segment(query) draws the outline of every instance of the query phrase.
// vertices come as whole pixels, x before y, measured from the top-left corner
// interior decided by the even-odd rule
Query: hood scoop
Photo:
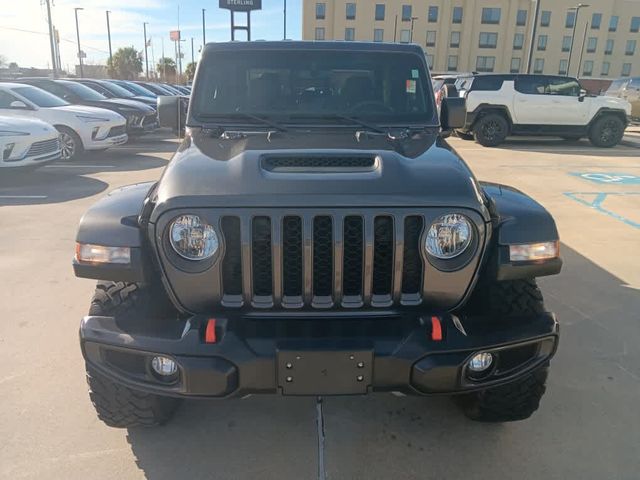
[[[379,158],[374,155],[268,155],[261,158],[261,167],[267,171],[277,173],[353,173],[371,172],[379,168]]]

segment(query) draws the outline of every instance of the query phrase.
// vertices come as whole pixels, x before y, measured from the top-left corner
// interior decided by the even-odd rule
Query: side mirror
[[[176,132],[180,132],[184,125],[181,116],[180,96],[157,96],[157,107],[159,123],[161,127],[167,127]]]
[[[466,102],[465,98],[455,97],[445,97],[442,99],[440,115],[441,128],[446,131],[464,127],[466,120]]]
[[[10,103],[10,109],[29,109],[29,108],[24,102],[16,100]]]
[[[586,97],[588,92],[584,89],[580,89],[579,93],[579,97],[578,98],[580,102],[583,102],[585,97]]]

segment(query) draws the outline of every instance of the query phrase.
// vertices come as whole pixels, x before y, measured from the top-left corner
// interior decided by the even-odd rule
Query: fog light
[[[168,377],[177,374],[177,366],[176,362],[171,359],[167,357],[161,356],[154,356],[152,360],[151,364],[154,371],[159,375],[164,377]]]
[[[482,352],[473,356],[469,362],[468,367],[471,372],[479,373],[484,372],[492,366],[493,362],[493,355],[488,352]]]

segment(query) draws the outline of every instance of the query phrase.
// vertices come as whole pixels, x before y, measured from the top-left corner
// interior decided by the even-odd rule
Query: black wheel
[[[66,161],[71,161],[77,159],[84,153],[84,149],[82,141],[75,131],[65,126],[56,126],[56,129],[60,132],[61,156],[61,160]]]
[[[89,388],[89,394],[99,419],[109,426],[119,428],[127,428],[143,426],[155,426],[164,424],[170,419],[180,404],[179,399],[151,394],[134,390],[112,381],[90,365],[86,363],[86,376]],[[93,315],[125,317],[129,314],[133,314],[134,309],[139,312],[138,308],[157,308],[157,303],[148,301],[151,297],[149,289],[137,283],[115,282],[99,282],[92,299],[89,314]]]
[[[528,418],[538,409],[540,401],[545,391],[545,386],[548,370],[547,366],[543,366],[522,378],[510,383],[496,387],[456,397],[466,416],[472,420],[488,422],[502,422],[522,420]],[[496,317],[512,317],[524,315],[535,315],[545,311],[542,295],[534,279],[487,283],[479,285],[474,293],[469,308],[475,311],[482,311]]]
[[[507,138],[509,131],[509,124],[503,115],[495,113],[490,113],[480,118],[475,124],[473,128],[474,137],[477,142],[486,147],[492,147],[500,144]]]
[[[455,130],[455,133],[458,138],[469,141],[474,140],[474,136],[473,133],[465,132],[464,132],[460,130]]]
[[[618,116],[612,115],[605,115],[595,121],[590,130],[589,135],[590,142],[595,146],[599,147],[608,148],[615,146],[621,141],[624,135],[625,125],[623,121]]]

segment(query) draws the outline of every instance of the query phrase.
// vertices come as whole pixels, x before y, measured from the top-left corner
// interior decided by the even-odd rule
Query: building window
[[[345,28],[345,35],[344,39],[347,41],[354,41],[355,39],[355,28],[348,27],[350,28]]]
[[[514,36],[513,49],[516,50],[522,50],[524,42],[524,34],[520,33],[516,33]]]
[[[568,52],[571,50],[572,42],[572,37],[570,36],[563,36],[562,43],[562,52]]]
[[[385,19],[385,4],[376,4],[375,9],[375,20],[378,21],[384,21]]]
[[[594,63],[592,60],[588,60],[584,62],[583,69],[583,76],[591,76],[593,72],[593,69]]]
[[[453,12],[452,23],[455,24],[461,24],[463,20],[463,7],[453,7]]]
[[[561,61],[560,59],[558,74],[561,75],[567,75],[568,65],[568,60],[564,59],[562,59]]]
[[[355,20],[356,16],[356,4],[354,3],[346,3],[346,19],[349,20]]]
[[[630,76],[631,72],[631,63],[624,63],[622,67],[622,69],[621,76],[626,77]]]
[[[540,26],[544,27],[548,27],[550,26],[551,16],[551,11],[542,11],[541,14]]]
[[[527,10],[518,10],[517,12],[516,21],[516,25],[519,26],[524,26],[526,25],[527,17]]]
[[[427,63],[429,68],[432,69],[433,69],[434,61],[434,56],[430,54],[427,54],[426,57]]]
[[[520,72],[521,62],[521,58],[517,57],[513,57],[511,60],[510,67],[510,73],[518,73]]]
[[[640,17],[632,17],[630,27],[630,32],[634,32],[632,33],[639,32],[640,30]]]
[[[614,41],[613,39],[609,39],[606,41],[605,54],[606,55],[610,55],[613,53],[614,45]]]
[[[402,21],[410,21],[412,16],[412,6],[410,5],[402,5]]]
[[[576,11],[568,11],[566,16],[565,27],[568,28],[573,28],[575,24],[576,15]]]
[[[592,16],[591,25],[591,29],[599,30],[600,28],[602,18],[602,14],[600,13],[593,13]]]
[[[431,47],[435,46],[436,44],[436,31],[427,31],[426,34],[426,46]]]
[[[384,33],[384,29],[374,29],[374,42],[383,42]]]
[[[609,74],[610,66],[610,62],[605,61],[605,62],[602,63],[601,75],[604,76],[608,76]]]
[[[325,19],[326,11],[326,4],[324,3],[316,3],[316,19],[319,20],[323,20]]]
[[[543,73],[544,67],[544,59],[542,58],[536,58],[534,62],[534,73],[540,74]]]
[[[589,37],[587,43],[587,53],[592,53],[596,52],[597,46],[597,37]]]
[[[625,55],[629,56],[634,55],[636,48],[637,41],[635,40],[629,40],[626,42],[625,51]]]
[[[481,22],[484,24],[500,24],[501,8],[483,8],[482,11]]]
[[[460,43],[461,33],[458,31],[452,31],[451,34],[450,43],[450,47],[455,48],[459,47]]]
[[[438,7],[436,6],[429,6],[428,11],[428,22],[431,23],[436,23],[438,20]]]
[[[325,28],[323,27],[316,27],[315,32],[315,40],[325,40]]]
[[[539,35],[538,38],[537,46],[537,50],[542,51],[546,50],[548,41],[548,36],[546,35]]]
[[[491,32],[481,32],[479,36],[479,48],[496,48],[497,44],[497,40],[498,34]]]
[[[458,56],[456,55],[452,55],[448,56],[447,70],[450,71],[457,71],[458,65]]]
[[[479,72],[493,72],[495,65],[495,56],[478,56],[476,63],[476,70]]]
[[[410,30],[406,29],[404,29],[400,31],[400,42],[403,43],[410,43],[411,38],[410,40],[411,35],[410,34]]]
[[[609,27],[609,32],[613,32],[617,31],[618,24],[619,20],[619,17],[617,16],[613,16],[610,18]]]

